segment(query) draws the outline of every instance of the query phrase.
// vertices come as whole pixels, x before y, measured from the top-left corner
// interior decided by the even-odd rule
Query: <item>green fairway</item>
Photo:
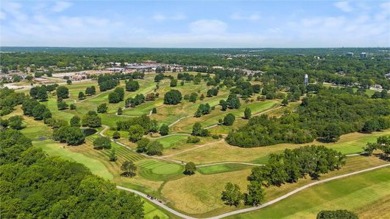
[[[149,159],[147,160],[143,160],[137,163],[137,165],[139,168],[139,174],[146,179],[157,181],[164,181],[181,175],[184,170],[183,166],[179,165],[180,164],[169,163],[161,161]]]
[[[154,219],[155,216],[157,216],[161,219],[169,219],[170,217],[157,207],[156,206],[152,204],[148,201],[146,199],[142,198],[142,199],[144,202],[144,218],[147,219]]]
[[[360,174],[346,178],[329,182],[310,188],[281,201],[276,204],[254,212],[231,217],[232,218],[303,218],[315,218],[317,213],[322,210],[327,210],[346,209],[355,212],[359,211],[359,209],[374,202],[390,195],[390,168],[384,168],[382,169]],[[380,217],[383,212],[375,212],[375,215],[371,215],[370,218]]]
[[[157,139],[163,146],[165,149],[170,148],[179,148],[181,145],[186,144],[186,139],[189,137],[185,135],[171,135],[173,136],[162,137]]]
[[[44,141],[33,141],[33,145],[42,149],[51,156],[57,156],[62,158],[80,163],[84,165],[89,169],[90,169],[92,173],[106,179],[111,180],[113,179],[113,175],[109,172],[102,162],[98,160],[90,158],[82,154],[78,153],[72,152],[64,148],[62,144],[57,143],[50,140],[46,140]]]
[[[210,166],[206,166],[197,168],[197,171],[201,173],[202,174],[208,175],[209,174],[214,174],[228,172],[236,171],[245,169],[249,168],[253,168],[253,166],[246,165],[242,164],[228,163],[226,164],[218,164]]]

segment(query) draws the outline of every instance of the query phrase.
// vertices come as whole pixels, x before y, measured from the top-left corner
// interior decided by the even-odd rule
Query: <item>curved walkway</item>
[[[170,127],[171,127],[182,120],[187,118],[192,117],[191,115],[189,116],[187,116],[180,118],[169,125],[167,126]]]
[[[242,209],[226,213],[212,217],[206,219],[218,219],[235,215],[249,212],[258,210],[274,204],[287,198],[299,192],[316,185],[335,180],[367,172],[386,167],[390,167],[390,163],[357,171],[352,172],[347,174],[336,176],[322,180],[316,181],[303,186],[292,191],[271,201],[265,203],[259,206]],[[164,209],[173,214],[181,218],[188,219],[193,219],[193,217],[188,216],[173,209],[163,204],[156,200],[152,200],[145,194],[141,192],[132,189],[124,188],[126,187],[117,186],[117,188],[123,190],[135,193],[145,198]]]

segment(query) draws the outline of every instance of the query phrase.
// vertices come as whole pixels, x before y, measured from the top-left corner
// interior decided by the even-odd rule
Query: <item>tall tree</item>
[[[132,162],[134,161],[126,161],[122,164],[121,169],[124,172],[121,174],[127,177],[132,177],[136,175],[137,166]]]
[[[242,194],[238,185],[237,184],[233,184],[230,182],[228,182],[225,186],[225,190],[223,191],[221,195],[221,199],[228,205],[232,206],[233,205],[237,207],[240,203],[242,199]]]

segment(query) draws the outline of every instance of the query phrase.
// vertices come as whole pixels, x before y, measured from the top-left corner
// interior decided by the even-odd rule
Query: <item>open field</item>
[[[227,163],[225,164],[218,164],[210,166],[208,166],[198,167],[197,171],[202,174],[206,175],[213,174],[228,172],[238,171],[240,170],[253,168],[253,166],[249,166],[244,164],[234,163]]]
[[[322,210],[327,210],[346,209],[358,213],[361,218],[387,218],[389,215],[389,206],[387,201],[390,196],[390,167],[381,169],[325,183],[300,192],[276,204],[254,212],[235,216],[231,218],[315,218],[317,213]],[[371,206],[374,208],[368,209],[366,206]],[[375,204],[379,204],[378,209]]]

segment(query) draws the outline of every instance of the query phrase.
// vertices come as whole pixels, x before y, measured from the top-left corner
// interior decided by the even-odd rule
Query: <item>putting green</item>
[[[166,164],[157,167],[153,169],[152,170],[153,173],[158,174],[164,174],[162,175],[169,174],[174,174],[181,170],[183,168],[179,165],[175,164]]]

